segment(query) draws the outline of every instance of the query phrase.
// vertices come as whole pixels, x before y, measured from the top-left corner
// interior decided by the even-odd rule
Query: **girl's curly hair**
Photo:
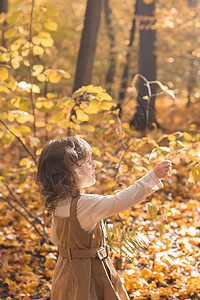
[[[87,142],[80,138],[76,137],[68,137],[51,141],[47,143],[41,153],[39,160],[37,176],[37,183],[40,189],[40,192],[43,197],[45,206],[49,211],[54,211],[56,203],[59,200],[68,197],[72,198],[80,196],[80,190],[79,183],[80,175],[78,171],[78,167],[80,166],[80,162],[86,160],[91,150]]]

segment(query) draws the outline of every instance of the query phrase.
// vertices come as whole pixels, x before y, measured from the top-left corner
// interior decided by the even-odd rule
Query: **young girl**
[[[124,210],[143,200],[149,195],[163,186],[160,180],[166,176],[171,167],[170,161],[163,161],[159,163],[146,175],[124,190],[113,195],[108,195],[84,194],[84,188],[93,185],[96,181],[94,172],[96,166],[92,159],[92,150],[88,143],[82,139],[77,137],[66,138],[50,141],[44,148],[41,154],[38,167],[37,182],[40,187],[41,193],[44,198],[46,208],[53,211],[51,238],[52,242],[58,246],[59,254],[52,281],[51,300],[125,300],[129,299],[128,295],[108,255],[108,249],[106,245],[103,233],[101,220]]]

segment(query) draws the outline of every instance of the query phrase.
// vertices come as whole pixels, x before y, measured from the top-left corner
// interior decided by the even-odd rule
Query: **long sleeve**
[[[162,182],[160,181],[152,170],[147,174],[143,177],[138,180],[132,185],[122,191],[117,193],[114,195],[110,195],[104,196],[88,194],[83,195],[82,200],[78,202],[78,208],[77,212],[79,221],[82,227],[86,230],[91,230],[96,223],[102,219],[118,213],[134,205],[143,201],[149,195],[163,186]]]
[[[148,196],[163,186],[162,182],[160,181],[152,170],[144,176],[138,180],[132,185],[125,189],[119,192],[114,195],[106,195],[106,196],[94,194],[85,194],[81,195],[77,205],[77,216],[80,224],[83,229],[88,232],[93,230],[97,222],[105,218],[118,213],[136,204],[141,202]],[[56,207],[55,214],[56,217],[68,217],[70,213],[70,201],[63,200],[61,204]],[[57,247],[59,242],[56,232],[54,218],[52,218],[51,233],[51,240]]]

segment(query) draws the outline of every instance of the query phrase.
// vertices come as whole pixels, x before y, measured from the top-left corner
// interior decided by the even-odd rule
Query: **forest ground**
[[[128,292],[132,299],[200,299],[200,213],[199,196],[200,188],[199,183],[195,185],[188,181],[187,167],[182,165],[176,174],[164,180],[165,188],[153,195],[142,204],[137,205],[131,210],[126,211],[130,222],[134,223],[135,227],[148,235],[152,243],[146,251],[136,251],[132,262],[125,262],[124,269],[119,272]],[[41,243],[41,239],[28,222],[19,213],[12,210],[8,204],[1,200],[0,207],[2,213],[0,217],[0,295],[1,300],[21,299],[25,300],[38,299],[50,299],[51,280],[57,257],[57,248],[47,243]],[[196,103],[187,108],[186,101],[157,100],[157,118],[163,128],[159,132],[170,133],[177,131],[187,131],[191,123],[196,125],[196,132],[199,132],[200,126],[199,117],[200,103]],[[27,189],[16,191],[18,196],[27,205],[29,210],[42,217],[43,211],[35,191],[36,186],[33,184]],[[164,227],[160,231],[156,229],[147,211],[145,203],[151,201],[160,208],[158,217],[162,220]],[[16,150],[12,149],[5,156],[1,152],[2,162],[9,165],[9,161],[17,156]],[[158,130],[147,133],[152,138],[157,138]],[[127,112],[129,118],[131,109],[135,106],[131,102]],[[46,217],[46,224],[50,225],[50,217]],[[48,235],[51,230],[48,226]]]

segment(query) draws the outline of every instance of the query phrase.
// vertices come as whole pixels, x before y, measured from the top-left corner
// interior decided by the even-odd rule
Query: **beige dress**
[[[53,275],[51,295],[51,300],[128,300],[129,298],[119,277],[108,255],[108,250],[106,245],[105,245],[102,227],[100,221],[96,226],[94,230],[90,233],[88,233],[81,227],[76,214],[78,198],[77,199],[73,199],[70,208],[70,216],[63,218],[54,218],[56,228],[56,232],[60,242],[59,249],[59,254],[56,266]]]

